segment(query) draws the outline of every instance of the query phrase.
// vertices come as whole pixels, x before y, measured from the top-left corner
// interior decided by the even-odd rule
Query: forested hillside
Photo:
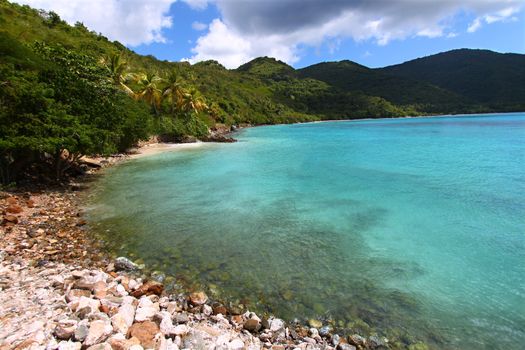
[[[113,42],[79,23],[70,26],[55,13],[42,11],[0,0],[0,171],[2,183],[11,183],[30,170],[48,178],[59,179],[72,170],[83,155],[108,154],[122,151],[152,135],[159,135],[172,140],[180,140],[189,135],[205,139],[217,124],[228,126],[247,123],[256,125],[318,120],[393,117],[413,115],[521,110],[525,109],[524,88],[524,55],[505,55],[489,52],[457,51],[438,55],[379,70],[374,70],[349,61],[322,63],[299,70],[272,58],[257,58],[234,70],[228,70],[215,60],[195,63],[161,61],[152,56],[138,55],[118,42]]]
[[[494,52],[487,50],[459,49],[441,53],[376,70],[377,72],[384,73],[397,77],[413,79],[429,83],[465,97],[490,109],[500,111],[525,111],[525,55],[508,53],[504,54]]]

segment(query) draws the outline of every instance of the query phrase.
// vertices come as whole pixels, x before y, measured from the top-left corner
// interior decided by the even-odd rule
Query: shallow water
[[[237,135],[237,144],[208,145],[200,149],[166,153],[131,161],[109,170],[94,189],[89,215],[93,227],[116,253],[140,258],[148,265],[177,277],[177,283],[205,289],[217,299],[239,300],[251,309],[273,313],[285,318],[314,317],[334,319],[340,328],[386,335],[401,347],[421,339],[436,348],[479,349],[520,349],[525,343],[525,114],[511,114],[335,122],[273,126],[247,129]]]

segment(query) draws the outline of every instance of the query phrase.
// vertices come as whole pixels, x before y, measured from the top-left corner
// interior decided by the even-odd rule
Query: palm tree
[[[171,112],[174,112],[175,108],[179,108],[182,104],[184,96],[187,93],[183,86],[183,81],[177,71],[173,71],[167,79],[167,84],[163,91],[162,96],[167,98],[169,100],[171,107]]]
[[[125,81],[124,74],[127,68],[127,62],[123,58],[121,54],[117,53],[115,54],[111,54],[102,58],[102,62],[106,70],[110,77],[111,82],[115,84],[115,85],[119,85]]]
[[[133,96],[134,92],[124,83],[131,77],[131,73],[125,74],[128,64],[125,60],[120,53],[115,53],[102,58],[101,61],[109,75],[109,79],[115,86],[119,86],[123,90],[129,95]]]
[[[196,114],[200,112],[206,110],[207,106],[204,99],[200,93],[196,88],[192,87],[183,95],[182,102],[180,107],[183,112],[187,114],[195,113]]]
[[[137,92],[134,93],[134,97],[139,100],[143,100],[150,105],[151,105],[156,115],[159,114],[162,97],[162,91],[160,87],[164,80],[156,74],[152,73],[146,73],[135,76],[136,81],[139,88]]]

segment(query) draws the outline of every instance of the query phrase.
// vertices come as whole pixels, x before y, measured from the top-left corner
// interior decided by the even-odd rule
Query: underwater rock
[[[117,257],[114,262],[114,266],[116,271],[135,271],[139,269],[139,266],[127,258],[123,257]]]

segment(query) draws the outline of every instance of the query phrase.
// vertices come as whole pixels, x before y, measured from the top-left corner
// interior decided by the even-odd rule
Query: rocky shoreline
[[[125,258],[110,259],[87,229],[80,209],[82,183],[59,188],[33,189],[28,191],[0,192],[1,225],[0,230],[0,350],[15,349],[105,350],[178,349],[383,349],[390,348],[387,338],[375,336],[364,337],[358,334],[342,335],[335,334],[332,327],[317,320],[310,320],[307,325],[296,322],[287,323],[272,316],[268,317],[226,306],[210,299],[203,291],[175,295],[167,293],[160,282],[145,276],[137,265]],[[126,157],[119,157],[99,162],[102,167],[112,165]],[[418,344],[414,349],[427,349],[423,344]]]

